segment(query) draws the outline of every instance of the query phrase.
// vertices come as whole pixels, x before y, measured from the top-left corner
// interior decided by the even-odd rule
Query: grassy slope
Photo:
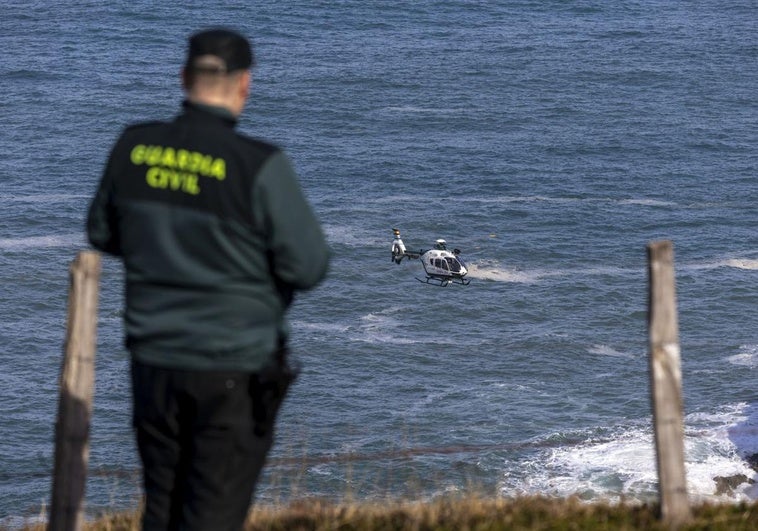
[[[523,498],[515,500],[472,497],[447,498],[429,502],[402,502],[333,504],[318,500],[303,500],[284,507],[257,507],[250,516],[247,529],[251,531],[342,530],[474,531],[527,530],[669,530],[658,520],[657,507],[649,505],[613,505],[598,503],[583,503],[576,499]],[[758,529],[758,503],[746,504],[701,505],[693,508],[693,520],[679,529],[686,530],[732,531]],[[139,530],[138,512],[108,515],[84,527],[91,531]],[[28,528],[35,531],[44,529],[40,526]]]

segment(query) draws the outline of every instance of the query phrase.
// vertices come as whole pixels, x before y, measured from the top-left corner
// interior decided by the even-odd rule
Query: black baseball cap
[[[223,28],[215,28],[194,33],[189,39],[189,44],[185,69],[189,72],[229,73],[239,70],[251,68],[254,64],[254,58],[251,46],[248,40],[237,32]]]

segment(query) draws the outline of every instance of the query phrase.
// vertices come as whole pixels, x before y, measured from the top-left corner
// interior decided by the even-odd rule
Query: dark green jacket
[[[235,133],[235,120],[219,111],[185,102],[184,112],[171,122],[146,123],[127,127],[115,144],[89,211],[87,229],[90,242],[98,249],[123,258],[126,274],[125,328],[127,346],[137,360],[153,365],[183,369],[212,370],[259,370],[286,337],[285,313],[294,291],[313,288],[326,274],[329,251],[318,221],[305,199],[287,157],[276,146]]]

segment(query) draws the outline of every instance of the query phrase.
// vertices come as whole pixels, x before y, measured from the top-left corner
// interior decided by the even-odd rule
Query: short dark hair
[[[239,70],[248,69],[254,66],[254,58],[252,48],[248,40],[237,32],[224,28],[215,28],[198,32],[190,36],[185,69],[190,74],[203,72],[214,73],[229,73]],[[197,61],[204,56],[213,56],[212,61]]]

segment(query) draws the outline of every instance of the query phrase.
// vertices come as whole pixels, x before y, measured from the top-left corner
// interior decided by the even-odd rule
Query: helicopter
[[[470,280],[464,278],[468,272],[467,267],[461,258],[459,249],[447,250],[445,239],[436,239],[434,248],[429,250],[407,251],[401,238],[399,229],[393,228],[392,261],[399,265],[404,258],[413,259],[420,259],[426,275],[425,281],[417,277],[420,282],[445,287],[451,283],[463,285],[470,285]]]

